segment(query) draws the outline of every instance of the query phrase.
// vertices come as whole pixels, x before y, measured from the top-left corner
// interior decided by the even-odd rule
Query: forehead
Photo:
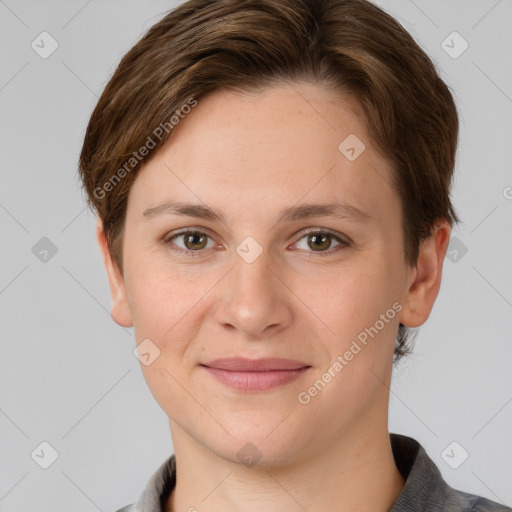
[[[257,92],[237,92],[217,90],[198,100],[198,104],[175,127],[167,142],[140,172],[133,186],[130,200],[140,211],[165,200],[198,199],[217,209],[235,208],[240,213],[244,206],[272,209],[274,204],[288,206],[301,202],[344,202],[374,214],[396,197],[391,186],[391,168],[375,149],[367,135],[359,105],[348,96],[335,93],[323,87],[309,84],[283,84]]]

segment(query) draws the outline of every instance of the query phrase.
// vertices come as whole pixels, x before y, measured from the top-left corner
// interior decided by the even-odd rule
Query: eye
[[[203,249],[207,249],[212,248],[216,244],[211,240],[210,236],[203,232],[196,230],[187,230],[179,233],[175,233],[167,237],[163,240],[164,244],[168,244],[173,251],[191,256],[195,256],[194,252],[199,252]],[[179,245],[175,240],[181,240],[184,246]],[[211,242],[210,246],[207,242]],[[173,245],[178,248],[172,247]]]
[[[344,240],[340,237],[329,231],[321,230],[310,231],[303,236],[299,241],[294,244],[300,249],[315,253],[320,256],[328,255],[350,245],[349,242]],[[331,251],[332,247],[337,250]],[[300,247],[301,243],[306,244]],[[334,240],[336,245],[332,245]]]

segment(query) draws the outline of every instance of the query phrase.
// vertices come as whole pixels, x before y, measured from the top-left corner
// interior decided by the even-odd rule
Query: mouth
[[[244,358],[227,358],[223,359],[218,359],[205,364],[199,365],[206,371],[220,382],[227,386],[241,391],[252,392],[263,391],[287,384],[295,380],[308,370],[311,366],[299,361],[294,360],[273,358],[257,359],[253,360]]]

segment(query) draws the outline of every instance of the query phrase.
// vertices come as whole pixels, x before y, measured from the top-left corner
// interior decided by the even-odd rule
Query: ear
[[[419,256],[416,266],[412,268],[407,294],[403,301],[403,308],[400,314],[400,322],[404,325],[410,327],[417,327],[423,324],[429,317],[440,288],[443,264],[450,237],[451,225],[444,219],[438,223],[431,236],[420,244]]]
[[[96,233],[98,242],[103,258],[104,263],[107,273],[111,294],[112,304],[111,315],[115,322],[124,327],[131,327],[133,324],[131,312],[128,304],[124,279],[122,274],[113,260],[109,250],[106,236],[103,227],[103,223],[99,217],[97,221]]]

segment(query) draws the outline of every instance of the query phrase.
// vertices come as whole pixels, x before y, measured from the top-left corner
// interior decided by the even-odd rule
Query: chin
[[[229,429],[230,435],[222,429],[222,439],[212,437],[212,432],[203,436],[203,444],[209,448],[212,452],[230,462],[250,468],[251,467],[267,468],[278,467],[289,464],[301,457],[301,451],[306,450],[310,440],[303,437],[304,434],[302,428],[298,428],[296,432],[283,428],[277,428],[272,434],[271,422],[266,422],[259,428],[248,426],[247,420],[237,425],[232,423]]]

